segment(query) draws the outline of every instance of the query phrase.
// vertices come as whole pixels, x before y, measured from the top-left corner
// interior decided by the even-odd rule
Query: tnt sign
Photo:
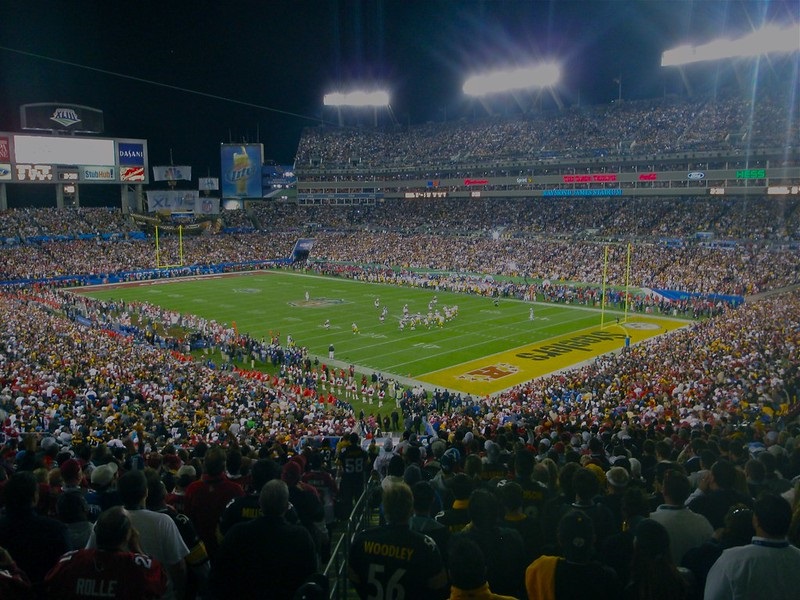
[[[38,181],[43,182],[48,181],[52,181],[53,177],[53,168],[49,165],[36,165],[16,164],[17,180],[20,181]]]

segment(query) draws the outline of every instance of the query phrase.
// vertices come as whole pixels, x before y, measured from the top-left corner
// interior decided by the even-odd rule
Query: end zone
[[[667,318],[637,316],[626,323],[607,325],[602,329],[598,326],[556,337],[418,376],[419,380],[434,385],[462,391],[475,395],[484,395],[497,393],[530,380],[576,365],[600,355],[623,348],[628,337],[631,345],[689,325],[686,321]]]

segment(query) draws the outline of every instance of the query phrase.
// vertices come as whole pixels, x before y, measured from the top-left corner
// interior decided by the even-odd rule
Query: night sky
[[[88,105],[105,111],[105,136],[147,138],[151,165],[169,164],[171,149],[174,163],[194,166],[196,176],[219,176],[219,142],[263,142],[266,156],[284,164],[293,160],[302,127],[338,120],[334,109],[322,109],[322,94],[356,83],[386,88],[391,92],[391,113],[380,116],[403,124],[488,115],[485,105],[463,97],[460,89],[466,76],[491,68],[512,66],[545,59],[561,60],[565,77],[556,93],[562,104],[610,102],[618,96],[616,77],[622,76],[624,98],[656,97],[680,89],[680,77],[659,67],[661,51],[686,42],[702,42],[724,34],[738,35],[766,21],[793,22],[800,20],[799,1],[634,0],[466,1],[443,0],[345,1],[304,0],[128,2],[0,1],[0,130],[19,131],[19,105],[32,102],[58,102]],[[496,113],[552,106],[555,99],[526,92],[491,107]]]

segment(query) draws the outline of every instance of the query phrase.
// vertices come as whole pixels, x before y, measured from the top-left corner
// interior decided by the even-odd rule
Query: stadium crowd
[[[441,235],[487,235],[499,230],[506,236],[542,236],[558,238],[590,237],[657,240],[661,238],[694,238],[698,232],[708,232],[718,239],[756,242],[765,240],[789,242],[800,238],[800,213],[796,199],[777,202],[768,197],[742,199],[660,198],[607,198],[598,203],[595,199],[564,198],[556,200],[540,198],[525,199],[477,198],[466,202],[462,199],[448,198],[433,200],[400,200],[356,207],[299,206],[280,203],[257,203],[250,210],[260,229],[267,231],[305,231],[310,225],[326,231],[346,231],[366,228],[401,233],[429,233]]]
[[[136,465],[156,466],[165,484],[173,485],[180,466],[192,464],[196,476],[209,461],[203,458],[205,449],[223,447],[230,480],[246,482],[247,466],[267,458],[280,463],[271,470],[293,486],[308,468],[300,456],[315,452],[298,444],[302,435],[341,437],[354,430],[371,437],[377,433],[374,420],[359,421],[332,382],[325,391],[331,369],[304,357],[302,350],[280,348],[282,368],[274,377],[213,364],[217,348],[226,355],[272,360],[280,345],[276,339],[262,346],[230,328],[187,315],[177,315],[149,305],[120,305],[75,298],[69,292],[41,289],[4,293],[0,307],[6,329],[0,336],[1,404],[4,425],[3,472],[11,481],[33,471],[40,477],[38,511],[58,517],[59,496],[72,487],[91,489],[95,482],[90,470],[114,462],[116,472],[136,471]],[[797,352],[800,330],[800,296],[795,292],[730,310],[691,328],[597,360],[577,370],[543,378],[492,398],[465,398],[445,404],[433,397],[402,395],[392,409],[403,409],[405,436],[400,477],[423,479],[427,472],[443,506],[460,507],[463,526],[471,520],[475,529],[497,526],[463,509],[472,492],[496,478],[519,477],[516,460],[526,452],[554,471],[538,474],[555,498],[559,473],[579,468],[581,463],[599,463],[591,481],[611,477],[610,460],[625,456],[627,478],[638,478],[632,458],[648,466],[648,446],[669,443],[667,460],[696,458],[692,467],[708,469],[722,455],[743,466],[748,456],[772,456],[768,477],[784,480],[782,493],[792,489],[791,478],[800,475],[800,448],[793,448],[798,423],[792,419],[800,383]],[[543,552],[569,552],[551,526],[562,517],[563,510],[524,533],[531,561]],[[175,340],[157,332],[176,320],[213,344],[208,363],[189,360],[184,354],[186,340]],[[37,583],[47,572],[4,532],[0,520],[0,546],[10,548]],[[217,548],[214,524],[223,512],[189,518],[208,548]],[[492,588],[523,597],[524,570],[514,572],[515,589],[505,588],[490,566],[486,576]],[[312,517],[305,523],[319,555],[325,536]],[[609,584],[616,594],[629,575],[622,563]],[[580,510],[601,490],[592,487],[574,500]],[[86,477],[68,485],[66,480],[77,460]],[[599,545],[624,532],[620,526],[607,528]],[[460,487],[452,473],[470,473],[469,485]],[[645,487],[656,503],[660,489],[655,479]],[[177,590],[186,588],[179,570],[170,572]],[[221,477],[218,471],[204,474],[202,481]],[[285,464],[300,461],[293,476]],[[697,480],[698,493],[712,493]],[[332,466],[331,449],[322,462]],[[519,483],[535,485],[529,475]],[[710,449],[717,453],[710,458],[701,451]],[[246,484],[232,496],[245,494]],[[357,587],[365,582],[354,575]]]
[[[792,597],[800,587],[800,295],[798,285],[798,202],[771,203],[766,199],[714,203],[698,200],[516,202],[486,199],[468,204],[400,202],[350,210],[274,205],[236,214],[232,229],[260,223],[261,231],[183,238],[186,267],[173,274],[191,274],[198,265],[247,263],[288,256],[297,237],[311,227],[316,241],[306,268],[337,276],[486,295],[596,304],[598,289],[564,283],[601,281],[603,241],[584,238],[587,231],[618,242],[634,238],[631,285],[715,294],[775,293],[737,307],[702,299],[668,303],[652,295],[634,297],[635,309],[690,312],[706,318],[686,328],[502,392],[479,398],[364,375],[307,353],[300,340],[255,339],[231,326],[147,304],[92,300],[44,283],[6,286],[0,297],[0,598],[321,598],[328,580],[319,577],[337,532],[361,494],[380,510],[379,525],[357,534],[350,545],[348,576],[361,598],[661,598]],[[588,155],[781,145],[797,142],[799,132],[781,112],[779,99],[701,101],[669,99],[581,109],[524,119],[423,126],[398,133],[309,129],[300,144],[298,160],[331,163],[378,157],[382,164],[430,164],[432,157],[492,158]],[[121,212],[103,209],[20,209],[0,213],[0,280],[42,279],[132,272],[127,278],[149,277],[155,260],[151,241],[75,239],[30,243],[29,237],[131,232]],[[612,249],[607,281],[620,286],[625,280],[625,245]],[[739,243],[719,245],[688,240],[702,230]],[[176,238],[163,238],[164,262],[176,262],[178,247]],[[367,415],[351,402],[375,394],[381,399]]]
[[[326,166],[347,165],[354,159],[364,166],[383,168],[393,165],[422,166],[472,158],[480,160],[595,157],[630,153],[661,154],[683,151],[704,151],[797,145],[800,139],[797,123],[785,108],[791,104],[788,99],[776,96],[760,99],[756,103],[743,98],[709,99],[666,98],[660,100],[632,101],[600,106],[576,107],[559,111],[548,111],[519,117],[427,124],[389,130],[319,127],[305,129],[296,154],[296,165],[321,164]]]
[[[62,209],[44,208],[23,208],[4,211],[0,220],[0,238],[25,238],[42,236],[117,233],[122,233],[136,230],[135,226],[117,209],[106,207],[75,207]]]
[[[311,259],[401,266],[406,268],[464,271],[486,275],[507,275],[554,281],[590,282],[601,280],[603,243],[595,240],[556,239],[542,234],[534,238],[490,235],[488,225],[467,235],[437,236],[435,227],[430,233],[397,232],[377,226],[368,215],[361,215],[361,220],[351,223],[352,231],[318,231],[314,235],[316,241],[311,254]],[[798,254],[792,239],[781,242],[721,244],[672,237],[659,240],[638,240],[633,243],[630,285],[698,293],[748,295],[797,283]],[[58,277],[128,273],[128,279],[155,276],[138,272],[155,267],[155,253],[151,240],[120,239],[105,241],[95,238],[5,245],[0,248],[3,258],[0,281],[31,280]],[[287,216],[286,230],[182,238],[184,263],[189,268],[204,265],[242,263],[289,256],[303,224],[314,213],[294,207],[303,216],[293,221],[287,217],[288,209],[279,206],[271,216],[263,208],[258,216],[260,221],[274,223]],[[626,246],[613,246],[608,266],[609,281],[616,285],[626,284]],[[176,237],[162,237],[160,263],[178,264],[180,251]],[[475,215],[476,223],[483,212],[502,214],[508,208],[509,222],[523,217],[512,205],[488,201]],[[432,223],[441,216],[438,228],[456,231],[459,227],[455,212],[430,212],[423,221]],[[757,222],[770,223],[771,208],[764,202],[753,209]],[[403,202],[392,221],[396,224],[402,222],[402,214],[417,214]],[[692,211],[692,205],[680,203],[684,222],[703,211]],[[589,214],[591,206],[585,203],[574,215]],[[795,204],[788,207],[794,221],[800,214]],[[576,218],[580,231],[589,224]],[[567,214],[554,209],[562,218],[566,222]],[[659,221],[665,226],[672,218]]]
[[[361,234],[338,233],[317,236],[312,258],[333,261],[351,261],[363,264],[396,265],[411,269],[428,269],[496,275],[521,276],[552,281],[591,282],[601,281],[604,264],[602,243],[585,242],[457,237],[443,239],[435,235]],[[629,283],[634,286],[708,293],[745,295],[795,284],[798,276],[796,251],[776,249],[764,246],[740,246],[722,249],[693,245],[685,247],[633,244]],[[613,246],[607,266],[608,281],[616,285],[624,285],[626,281],[626,246]]]

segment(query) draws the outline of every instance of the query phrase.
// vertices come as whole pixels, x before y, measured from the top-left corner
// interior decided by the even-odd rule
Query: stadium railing
[[[351,544],[356,533],[367,528],[378,524],[379,505],[370,501],[381,487],[378,481],[370,480],[345,523],[345,529],[332,551],[331,556],[323,572],[329,583],[330,589],[329,599],[334,600],[344,600],[348,598],[350,583],[348,577],[347,570]]]

